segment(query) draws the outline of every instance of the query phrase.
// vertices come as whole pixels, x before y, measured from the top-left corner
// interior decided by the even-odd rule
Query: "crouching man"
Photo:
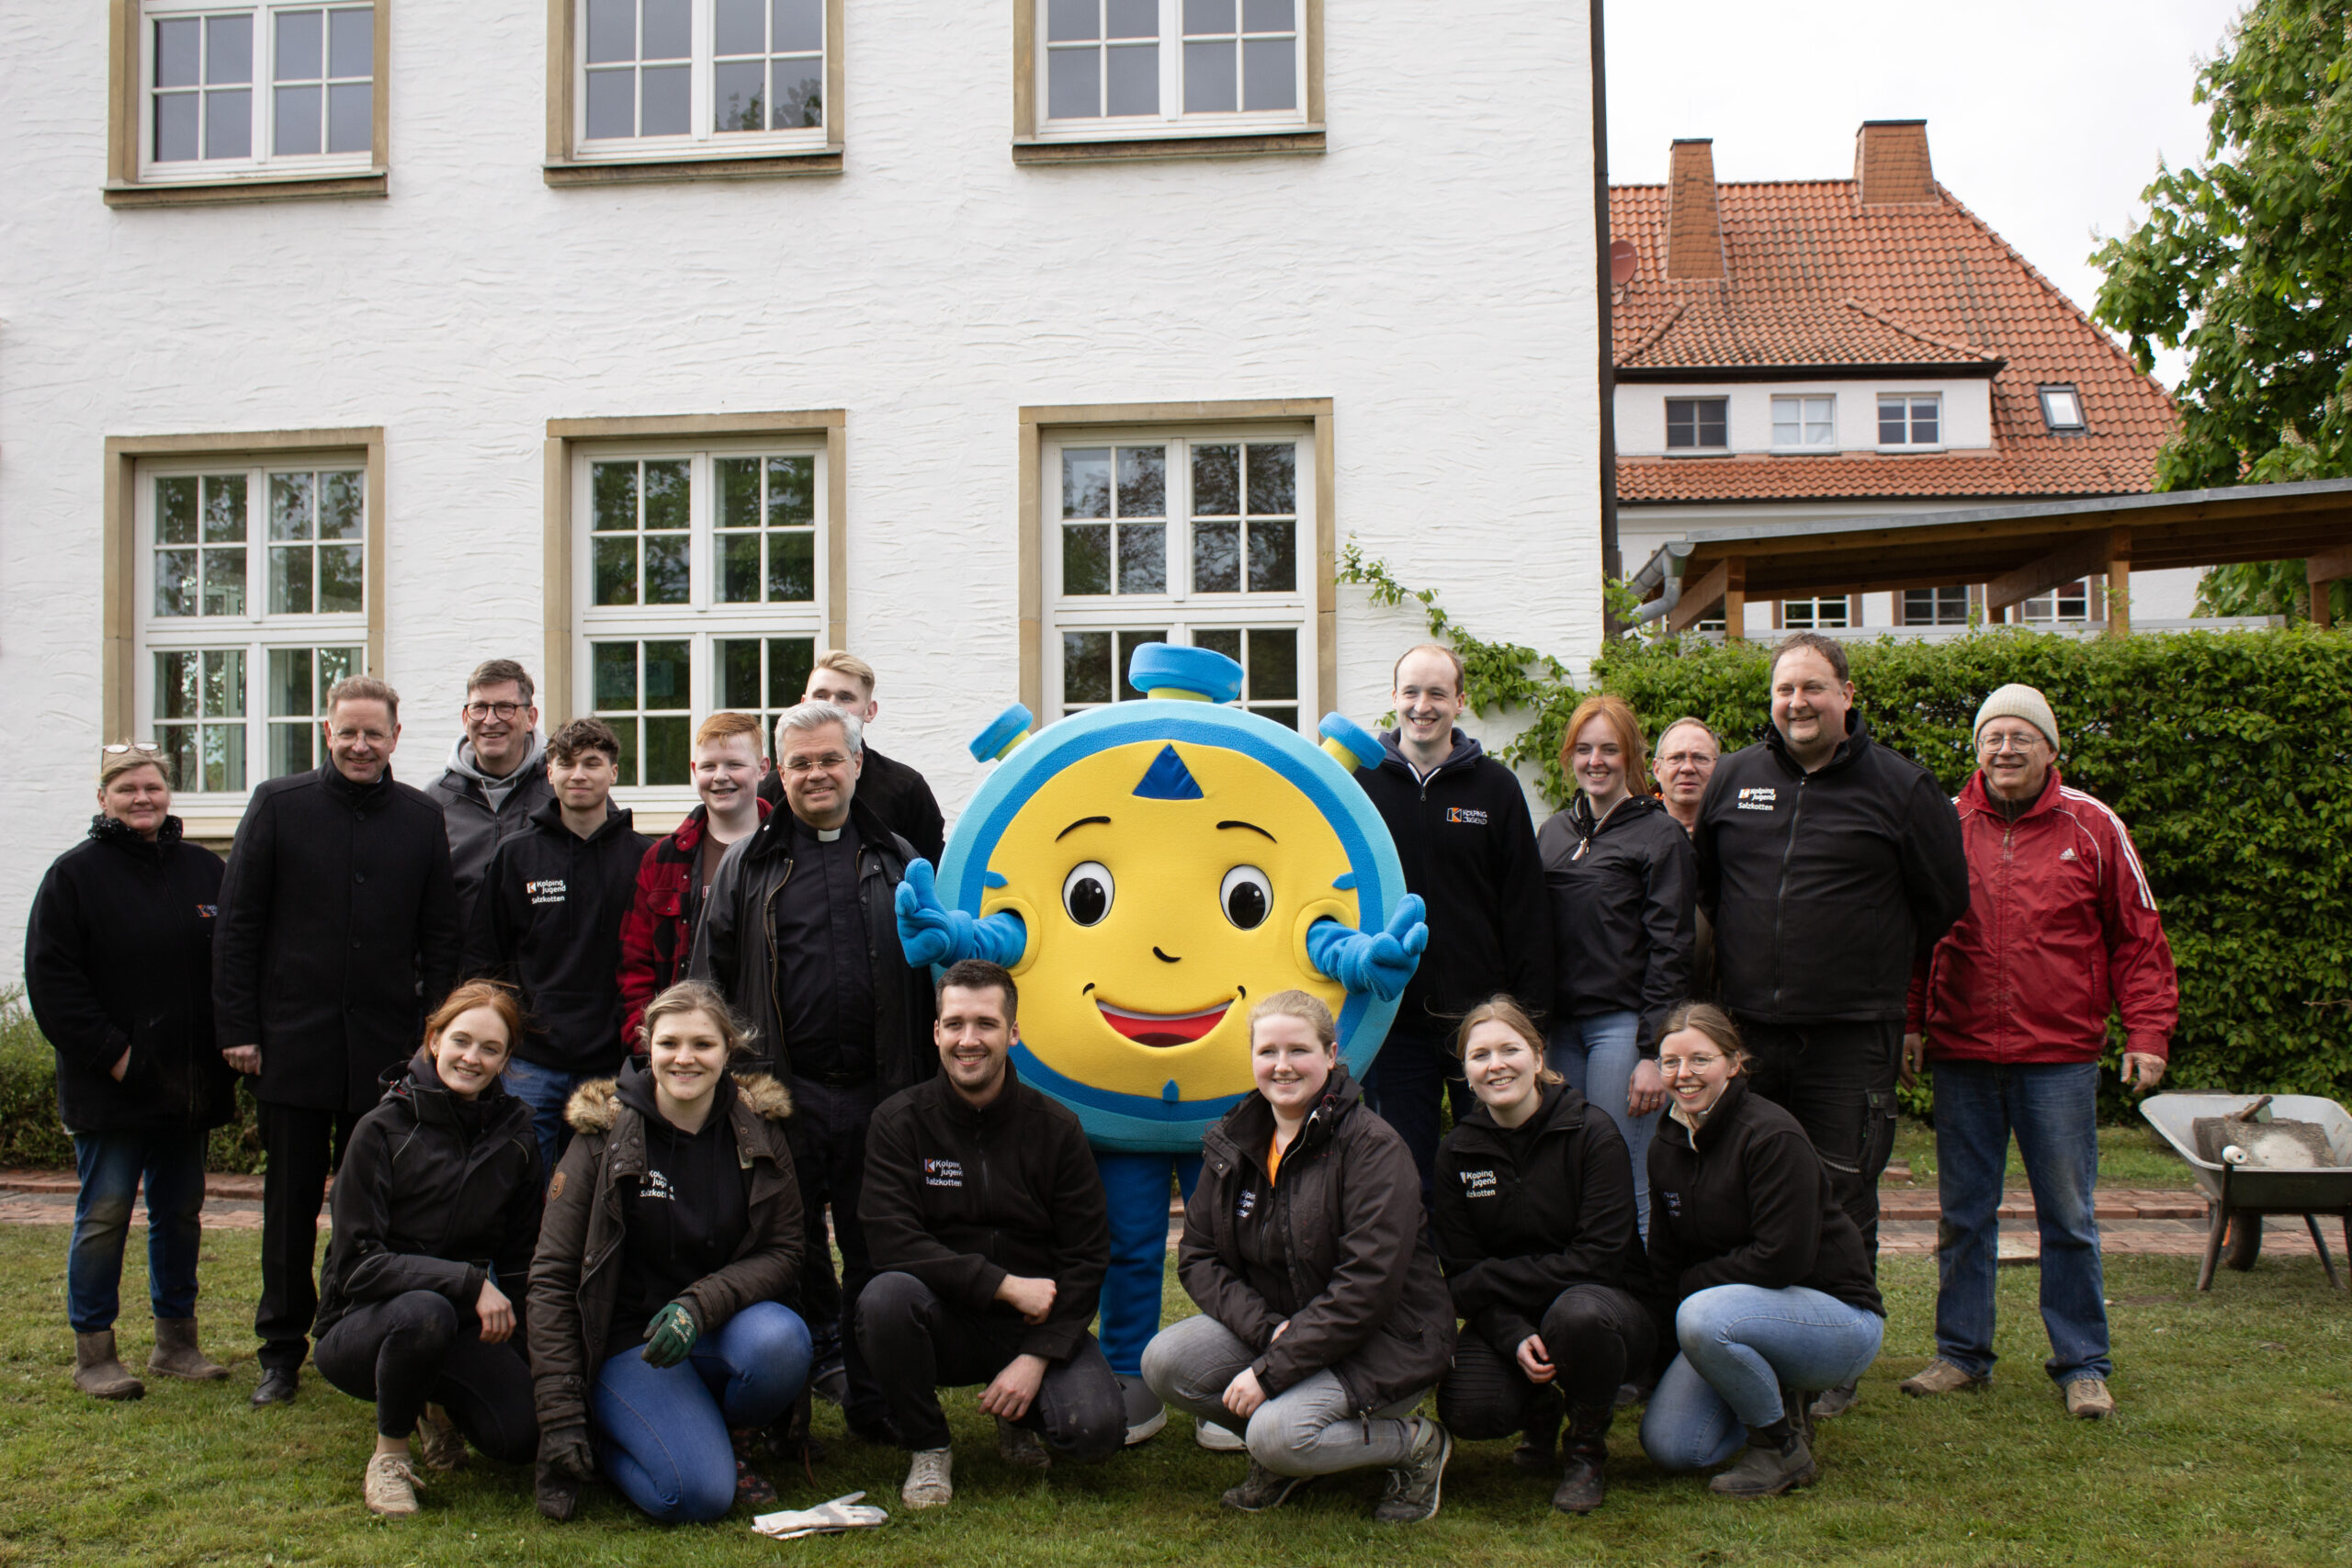
[[[1000,1453],[1008,1462],[1042,1470],[1056,1459],[1098,1461],[1122,1448],[1126,1422],[1120,1386],[1090,1330],[1111,1247],[1104,1190],[1078,1119],[1016,1077],[1007,1056],[1016,1038],[1016,985],[1001,966],[970,959],[952,965],[940,981],[934,1033],[943,1072],[882,1103],[868,1128],[862,1213],[876,1274],[857,1305],[857,1337],[912,1462],[901,1496],[910,1508],[935,1507],[952,1500],[950,1435],[935,1390],[986,1382],[979,1406],[996,1418]]]

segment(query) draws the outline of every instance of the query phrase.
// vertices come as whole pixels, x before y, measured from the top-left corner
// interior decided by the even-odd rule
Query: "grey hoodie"
[[[425,792],[443,811],[450,842],[461,930],[470,930],[473,906],[492,853],[503,840],[525,830],[534,811],[554,799],[547,773],[544,738],[535,731],[525,761],[503,780],[484,773],[477,762],[469,741],[461,736],[454,746],[445,773]]]

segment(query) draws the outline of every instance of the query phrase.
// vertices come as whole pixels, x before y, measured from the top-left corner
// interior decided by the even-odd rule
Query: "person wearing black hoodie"
[[[106,748],[98,773],[97,805],[85,840],[54,862],[34,896],[25,942],[25,984],[37,1023],[55,1051],[58,1112],[74,1140],[80,1184],[67,1266],[67,1314],[75,1337],[75,1386],[96,1398],[140,1398],[145,1387],[119,1359],[114,1336],[121,1268],[134,1200],[143,1180],[149,1218],[148,1274],[156,1339],[148,1371],[206,1382],[229,1376],[198,1349],[195,1313],[208,1131],[233,1119],[233,1076],[214,1042],[209,973],[222,862],[204,847],[185,841],[157,747],[125,743]]]
[[[1384,757],[1356,775],[1390,830],[1408,889],[1424,900],[1430,939],[1378,1056],[1361,1086],[1365,1102],[1398,1131],[1412,1156],[1426,1205],[1440,1133],[1440,1103],[1450,1094],[1457,1120],[1475,1103],[1450,1049],[1456,1023],[1471,1008],[1498,992],[1527,998],[1533,1007],[1548,1007],[1555,989],[1550,905],[1527,798],[1517,776],[1454,727],[1466,704],[1460,660],[1449,649],[1427,644],[1407,651],[1395,666],[1392,702],[1399,728],[1384,736]]]
[[[636,874],[652,840],[633,830],[633,813],[608,801],[618,770],[620,741],[601,719],[574,719],[548,739],[547,750],[554,799],[532,814],[528,829],[502,843],[491,858],[467,944],[466,972],[514,986],[522,997],[527,1025],[507,1074],[507,1090],[530,1104],[545,1165],[552,1170],[570,1137],[563,1110],[581,1083],[615,1071],[621,1056],[620,931],[634,896]]]
[[[540,1217],[542,1168],[526,1104],[503,1091],[499,1080],[521,1031],[521,1013],[506,988],[477,980],[453,991],[427,1021],[424,1043],[407,1065],[386,1070],[384,1098],[356,1125],[332,1194],[333,1237],[322,1272],[315,1359],[330,1384],[376,1404],[378,1438],[363,1482],[369,1511],[396,1518],[417,1511],[409,1435],[421,1431],[427,1468],[447,1473],[464,1462],[467,1440],[501,1463],[527,1463],[537,1446],[531,1377],[517,1324]]]
[[[1665,1021],[1659,1059],[1671,1098],[1668,1117],[1648,1152],[1654,1213],[1642,1292],[1661,1330],[1679,1350],[1650,1397],[1640,1433],[1645,1450],[1664,1469],[1688,1471],[1722,1463],[1747,1440],[1747,1454],[1709,1483],[1717,1494],[1749,1498],[1778,1495],[1815,1479],[1806,1391],[1854,1384],[1878,1355],[1886,1315],[1861,1235],[1838,1202],[1824,1163],[1793,1115],[1750,1089],[1738,1029],[1722,1010],[1702,1002],[1675,1009]]]
[[[1440,1417],[1457,1437],[1477,1438],[1525,1433],[1514,1461],[1532,1470],[1551,1464],[1564,1402],[1568,1415],[1567,1467],[1552,1500],[1555,1509],[1582,1514],[1600,1506],[1605,1493],[1606,1439],[1621,1382],[1650,1368],[1657,1346],[1654,1323],[1627,1288],[1644,1270],[1627,1150],[1613,1120],[1544,1064],[1544,1041],[1532,1021],[1510,998],[1496,998],[1466,1016],[1458,1038],[1466,1076],[1480,1102],[1441,1145],[1432,1219],[1436,1249],[1457,1312],[1468,1324],[1439,1395]]]
[[[356,1122],[380,1097],[380,1075],[414,1051],[428,998],[445,996],[456,986],[462,942],[442,813],[420,792],[394,781],[389,765],[399,738],[398,694],[383,681],[363,676],[340,681],[329,693],[323,729],[329,761],[310,772],[268,780],[254,790],[236,834],[220,889],[212,978],[216,1037],[231,1066],[253,1076],[265,1156],[261,1296],[255,1318],[262,1377],[251,1400],[259,1406],[294,1399],[317,1303],[313,1270],[317,1218],[328,1177]]]

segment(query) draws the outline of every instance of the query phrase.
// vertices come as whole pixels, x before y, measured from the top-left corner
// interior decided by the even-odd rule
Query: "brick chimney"
[[[1932,174],[1925,120],[1878,120],[1862,122],[1857,133],[1854,175],[1860,203],[1865,206],[1910,203],[1933,203],[1940,200]]]
[[[1674,141],[1668,177],[1666,274],[1668,279],[1722,279],[1726,275],[1710,139]]]

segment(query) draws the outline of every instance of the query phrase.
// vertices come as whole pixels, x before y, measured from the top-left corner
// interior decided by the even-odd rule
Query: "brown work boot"
[[[1748,1446],[1737,1462],[1711,1479],[1710,1490],[1719,1495],[1749,1499],[1778,1495],[1814,1482],[1818,1472],[1805,1438],[1791,1419],[1784,1418],[1769,1428],[1753,1428],[1748,1435]]]
[[[1552,1497],[1552,1506],[1558,1511],[1581,1515],[1598,1508],[1605,1498],[1606,1438],[1615,1414],[1613,1404],[1570,1410],[1566,1439],[1567,1459],[1563,1478]]]
[[[76,1387],[92,1397],[114,1401],[140,1399],[145,1392],[143,1383],[122,1364],[118,1357],[114,1332],[111,1328],[75,1336],[75,1368],[72,1378]]]
[[[1980,1390],[1989,1384],[1989,1377],[1974,1374],[1942,1358],[1936,1358],[1921,1371],[1897,1384],[1901,1393],[1914,1397],[1939,1395],[1966,1390]]]
[[[416,1438],[421,1461],[430,1471],[441,1474],[452,1473],[465,1466],[469,1450],[464,1438],[443,1406],[427,1404],[421,1414],[416,1429]]]
[[[231,1375],[227,1367],[209,1359],[199,1348],[196,1318],[177,1319],[155,1318],[155,1345],[146,1366],[149,1372],[191,1381],[220,1381]]]
[[[2105,1380],[2094,1376],[2076,1379],[2064,1384],[2064,1391],[2066,1410],[2069,1416],[2080,1419],[2102,1419],[2115,1411],[2116,1404]]]

